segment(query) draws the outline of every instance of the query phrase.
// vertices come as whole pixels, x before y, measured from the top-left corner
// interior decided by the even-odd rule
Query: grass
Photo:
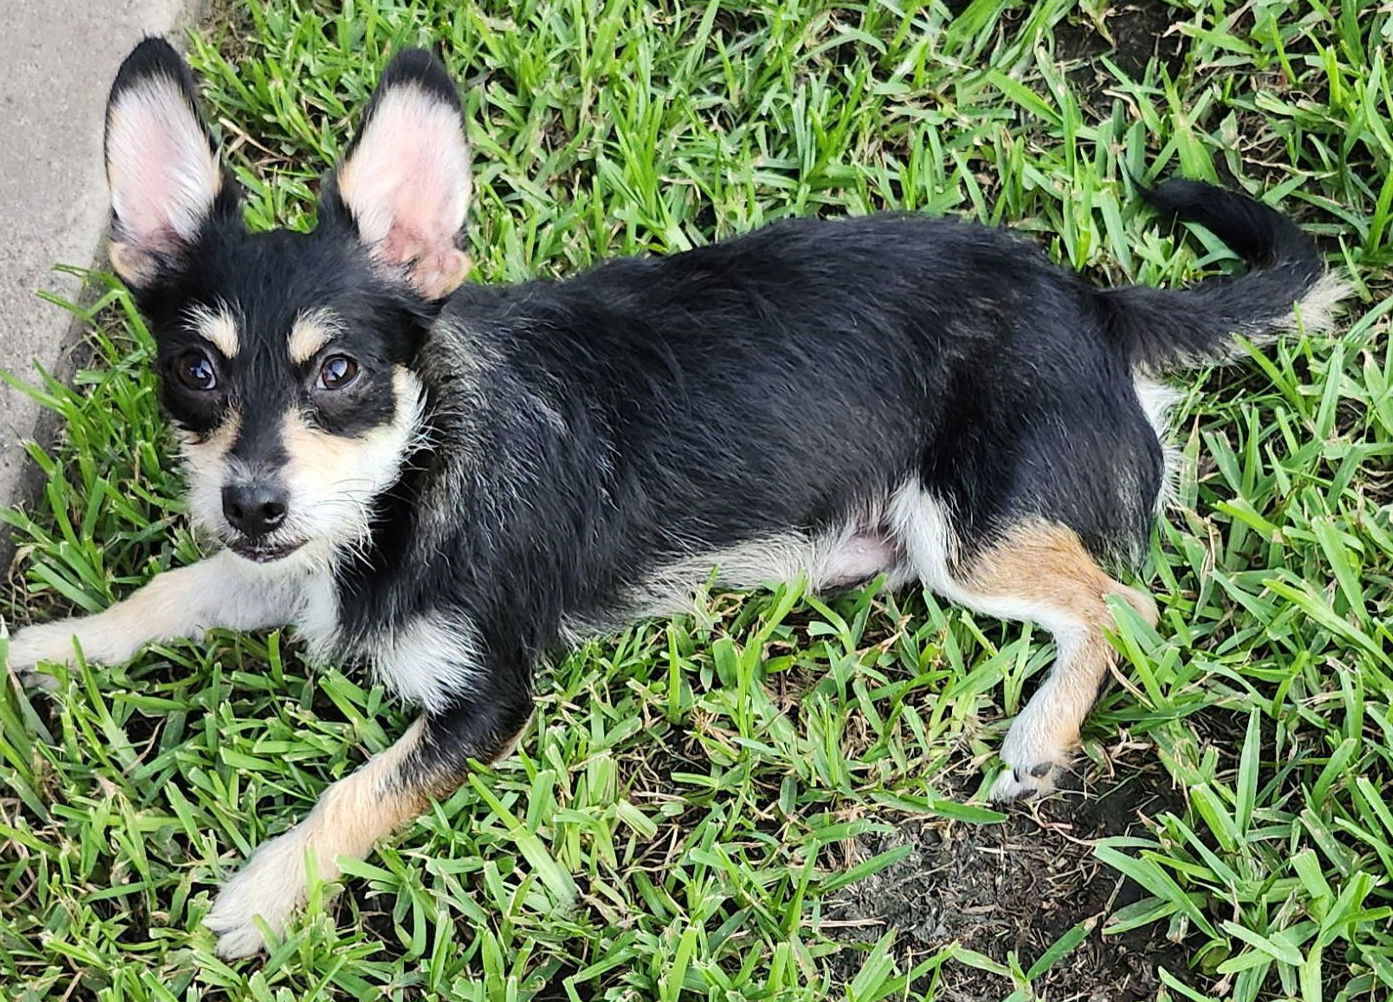
[[[339,152],[387,54],[401,43],[438,42],[465,89],[478,175],[472,246],[479,282],[571,273],[607,255],[674,252],[787,215],[902,209],[957,213],[1025,229],[1055,258],[1107,282],[1181,283],[1229,264],[1206,235],[1167,232],[1139,209],[1129,180],[1179,173],[1238,185],[1295,214],[1355,283],[1358,295],[1338,335],[1290,339],[1229,369],[1189,377],[1176,433],[1188,469],[1141,574],[1163,608],[1160,630],[1121,624],[1122,678],[1092,715],[1082,767],[1097,787],[1112,785],[1126,762],[1151,762],[1174,806],[1084,850],[1134,891],[1097,929],[1082,922],[1041,954],[948,939],[925,950],[888,925],[838,933],[839,895],[906,860],[906,846],[873,852],[911,818],[951,839],[985,825],[1034,826],[1029,808],[1003,815],[979,805],[1005,725],[1050,659],[1040,638],[915,593],[812,599],[794,591],[703,598],[691,615],[587,646],[543,672],[539,710],[517,756],[473,781],[351,872],[337,903],[319,901],[264,965],[221,963],[199,922],[217,885],[258,841],[304,815],[327,784],[388,744],[407,722],[403,710],[352,670],[309,670],[283,636],[225,636],[153,649],[131,664],[71,671],[55,703],[6,688],[0,700],[0,974],[8,999],[805,999],[962,998],[964,971],[990,979],[978,997],[1081,998],[1100,985],[1049,979],[1087,937],[1113,945],[1140,929],[1171,950],[1150,960],[1157,998],[1347,1000],[1393,998],[1393,351],[1389,337],[1393,10],[1383,3],[1041,3],[825,4],[356,2],[293,1],[223,8],[191,38],[191,57],[257,225],[310,225],[317,174]],[[200,551],[181,518],[180,483],[147,372],[151,340],[124,293],[98,276],[90,326],[96,361],[67,387],[39,374],[26,384],[65,424],[59,445],[29,450],[47,478],[36,504],[0,513],[20,548],[7,623],[99,608]]]

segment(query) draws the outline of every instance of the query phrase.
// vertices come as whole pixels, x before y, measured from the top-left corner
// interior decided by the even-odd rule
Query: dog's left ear
[[[428,300],[444,299],[462,283],[471,263],[461,247],[471,195],[470,159],[458,91],[440,61],[428,51],[410,48],[399,53],[388,66],[367,109],[361,130],[326,190],[325,208],[346,210],[375,262],[388,274],[404,277],[419,295]]]

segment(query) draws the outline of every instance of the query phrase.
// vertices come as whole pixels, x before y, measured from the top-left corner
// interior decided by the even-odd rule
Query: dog
[[[1203,224],[1250,264],[1244,275],[1176,290],[1094,287],[1010,233],[965,222],[906,215],[780,222],[749,235],[664,258],[614,259],[572,279],[493,287],[465,283],[471,162],[458,88],[432,53],[406,49],[388,65],[341,164],[324,180],[313,232],[246,232],[235,184],[200,113],[192,73],[166,41],[147,38],[124,61],[109,96],[104,144],[112,207],[110,259],[153,331],[162,403],[181,440],[191,522],[224,546],[208,559],[162,574],[103,613],[20,629],[10,644],[11,667],[34,684],[45,661],[125,662],[148,642],[292,624],[313,657],[360,661],[421,714],[396,744],[329,788],[305,820],[262,846],[218,894],[206,919],[223,957],[249,956],[265,946],[255,915],[278,935],[306,894],[308,852],[324,880],[461,783],[470,766],[505,757],[530,720],[534,666],[558,644],[690,608],[695,591],[712,580],[731,590],[796,580],[815,590],[916,582],[977,613],[1040,624],[1057,642],[1056,664],[1007,732],[993,794],[1002,800],[1047,792],[1064,768],[1111,663],[1112,597],[1156,625],[1153,599],[1115,578],[1146,549],[1165,477],[1163,373],[1237,355],[1235,334],[1259,341],[1292,329],[1325,330],[1340,294],[1312,242],[1284,217],[1252,199],[1202,183],[1171,179],[1146,194],[1163,214]]]

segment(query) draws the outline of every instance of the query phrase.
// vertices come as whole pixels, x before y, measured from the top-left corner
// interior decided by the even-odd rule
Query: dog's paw
[[[71,663],[74,658],[73,638],[75,631],[72,619],[23,627],[10,638],[8,650],[8,662],[11,668],[17,671],[29,671],[42,662]]]
[[[1007,801],[1042,796],[1054,790],[1056,778],[1068,766],[1066,761],[1054,762],[1046,760],[1030,765],[1014,766],[1008,763],[993,785],[990,796],[993,801]]]
[[[16,676],[21,686],[25,689],[50,693],[56,693],[60,687],[58,679],[52,675],[36,670],[21,670],[16,672]]]
[[[276,937],[282,934],[289,920],[305,899],[307,887],[307,873],[305,862],[306,841],[297,828],[263,844],[238,874],[221,889],[210,912],[203,920],[204,924],[217,935],[216,954],[226,959],[248,957],[260,951],[267,945],[262,932],[253,920],[258,916]]]
[[[55,676],[39,671],[39,665],[45,663],[73,664],[76,660],[73,645],[74,628],[72,619],[34,625],[22,628],[9,639],[7,664],[25,687],[53,691],[59,686]]]
[[[1077,739],[1077,730],[1060,726],[1060,716],[1053,712],[1048,700],[1032,700],[1014,721],[1003,743],[1001,757],[1007,766],[993,785],[990,797],[997,802],[1042,796],[1052,791],[1060,777],[1068,769],[1071,758],[1070,751]]]

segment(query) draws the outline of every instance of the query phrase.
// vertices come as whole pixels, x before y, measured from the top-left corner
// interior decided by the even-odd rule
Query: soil
[[[1114,4],[1106,8],[1098,23],[1081,13],[1055,27],[1056,53],[1061,62],[1082,64],[1071,73],[1072,82],[1088,93],[1101,90],[1114,79],[1099,58],[1105,56],[1123,73],[1132,78],[1140,78],[1151,58],[1159,59],[1173,79],[1183,68],[1189,38],[1177,30],[1179,23],[1187,18],[1185,13],[1162,0],[1135,0]]]
[[[1095,860],[1091,851],[1098,838],[1150,834],[1146,819],[1181,807],[1182,799],[1157,764],[1135,770],[1104,791],[1061,793],[1040,803],[1013,807],[1002,825],[977,825],[935,820],[908,821],[891,834],[861,839],[855,849],[862,859],[909,842],[915,849],[897,864],[847,888],[825,907],[824,934],[851,945],[831,958],[837,971],[849,982],[863,963],[866,948],[892,929],[896,931],[894,950],[903,971],[955,942],[1003,963],[1013,951],[1024,970],[1077,923],[1092,921],[1092,932],[1031,985],[1036,997],[1051,1002],[1139,1002],[1157,997],[1160,965],[1182,981],[1191,981],[1188,944],[1168,941],[1164,922],[1105,937],[1101,932],[1112,913],[1144,896],[1142,888]],[[1015,986],[1001,976],[951,961],[912,987],[915,995],[933,988],[935,1002],[983,1002],[1008,996]]]

